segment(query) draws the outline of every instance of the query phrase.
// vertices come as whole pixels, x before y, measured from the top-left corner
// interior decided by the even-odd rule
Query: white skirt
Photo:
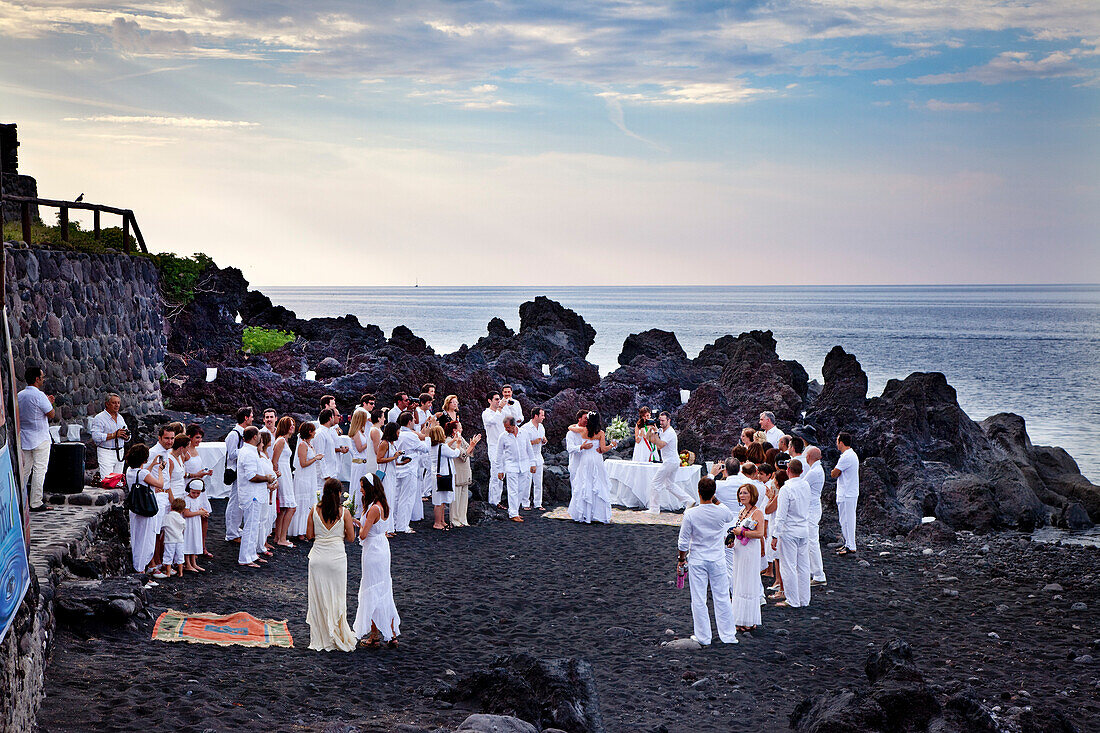
[[[358,596],[358,606],[353,627],[356,637],[361,639],[369,635],[373,622],[387,642],[400,634],[400,618],[394,602],[390,566],[390,552],[389,543],[384,533],[372,533],[362,543],[361,567],[362,573]]]
[[[732,556],[731,592],[734,620],[736,626],[756,626],[761,624],[760,600],[762,593],[762,585],[759,567],[760,549],[759,540],[751,540],[744,546],[738,539],[732,548],[727,548],[727,557]]]

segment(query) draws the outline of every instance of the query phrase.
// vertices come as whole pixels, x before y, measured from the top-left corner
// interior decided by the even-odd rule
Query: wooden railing
[[[101,212],[122,216],[122,228],[123,248],[126,253],[131,253],[131,227],[140,252],[148,253],[144,239],[132,210],[84,202],[56,200],[9,195],[4,195],[2,200],[20,203],[23,242],[31,243],[32,235],[32,222],[31,209],[32,205],[59,208],[59,222],[62,241],[69,241],[69,209],[88,210],[93,211],[93,236],[97,242],[101,235]]]

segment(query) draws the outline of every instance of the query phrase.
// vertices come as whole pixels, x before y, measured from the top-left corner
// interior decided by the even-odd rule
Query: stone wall
[[[30,365],[45,368],[47,385],[56,390],[58,417],[67,422],[100,412],[106,392],[120,393],[125,412],[140,415],[164,410],[160,385],[166,348],[164,310],[158,289],[159,275],[151,259],[117,254],[87,254],[6,244],[7,305],[14,366],[21,388],[23,370]]]
[[[19,196],[37,198],[37,183],[33,177],[5,172],[3,176],[3,183],[5,196]],[[4,222],[21,222],[21,206],[19,202],[4,200],[3,207]],[[38,205],[31,205],[32,218],[36,221],[40,221],[40,214]]]

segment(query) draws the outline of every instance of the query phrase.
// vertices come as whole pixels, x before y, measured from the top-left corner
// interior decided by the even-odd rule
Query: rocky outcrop
[[[664,360],[687,361],[687,356],[673,332],[657,329],[651,329],[640,333],[628,335],[624,342],[621,353],[618,357],[618,363],[624,366],[629,365],[639,358],[647,358],[653,360]]]
[[[460,677],[456,683],[438,691],[435,696],[448,702],[476,706],[484,713],[513,716],[534,725],[537,729],[554,728],[573,733],[602,733],[604,729],[594,675],[590,663],[577,659],[539,659],[524,653],[497,657],[488,668],[476,670]]]
[[[248,284],[240,270],[236,268],[219,268],[211,263],[201,275],[195,289],[195,298],[169,321],[168,351],[179,355],[187,360],[194,359],[214,365],[235,363],[240,359],[243,327],[235,321],[246,295]]]

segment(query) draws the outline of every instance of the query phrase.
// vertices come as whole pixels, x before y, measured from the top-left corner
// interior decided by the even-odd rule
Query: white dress
[[[329,528],[324,527],[319,508],[312,508],[315,540],[309,554],[308,595],[307,623],[310,628],[310,650],[335,650],[350,651],[356,647],[356,639],[347,622],[347,557],[344,545],[344,522],[340,518]]]
[[[390,516],[380,524],[384,525],[386,534],[395,532],[395,526],[393,512],[396,506],[396,479],[395,466],[393,460],[382,464],[377,464],[378,470],[382,470],[386,473],[382,481],[383,487],[387,502],[390,508]],[[396,448],[394,444],[390,443],[385,454],[385,458],[392,458],[396,452]]]
[[[206,469],[201,458],[196,454],[187,458],[184,463],[184,470],[185,474],[197,474]],[[205,481],[202,479],[190,479],[197,482],[203,481],[203,489],[199,496],[200,508],[211,511],[211,507],[208,494],[205,489]],[[185,485],[186,490],[186,484],[191,484],[188,480]]]
[[[349,482],[349,494],[355,497],[356,520],[363,516],[361,478],[371,474],[378,468],[376,453],[368,432],[364,431],[361,437],[367,445],[363,451],[356,450],[355,437],[350,438],[352,442],[350,453],[352,457]]]
[[[640,440],[637,439],[637,429],[635,433],[636,440],[634,446],[631,460],[635,462],[641,462],[646,463],[652,461],[653,452],[650,446],[645,442],[644,438]]]
[[[593,439],[586,439],[594,444],[591,448],[579,451],[576,464],[575,481],[572,487],[572,497],[567,511],[574,521],[586,523],[596,522],[611,523],[611,513],[610,484],[604,464],[603,455],[598,452],[598,442]]]
[[[270,534],[273,528],[277,512],[275,494],[269,491],[267,485],[263,485],[260,493],[262,509],[260,525],[261,545]],[[260,457],[262,469],[265,475],[274,476],[274,466],[267,454],[261,452]]]
[[[737,626],[756,626],[761,624],[760,600],[762,593],[762,586],[759,561],[761,548],[759,539],[752,539],[743,545],[739,539],[733,545],[733,564],[731,578],[731,590],[734,620]],[[744,520],[740,520],[733,525],[739,526],[753,517],[751,513]],[[758,515],[759,520],[763,521],[763,517]]]
[[[144,517],[129,511],[129,518],[132,558],[132,562],[135,572],[143,572],[152,560],[158,531],[158,516]],[[149,475],[149,470],[129,468],[125,473],[126,484],[130,489],[140,482],[144,482]]]
[[[201,555],[203,551],[203,544],[201,516],[196,515],[185,518],[184,547],[183,551],[185,555]],[[184,498],[187,511],[199,511],[203,508],[203,494],[196,498],[188,496]]]
[[[287,536],[305,536],[309,514],[316,503],[317,481],[319,462],[315,462],[308,466],[302,467],[299,460],[299,450],[304,444],[306,448],[306,460],[312,459],[316,454],[311,445],[303,441],[299,443],[294,452],[294,484],[297,509],[288,526]]]
[[[278,508],[292,508],[297,506],[294,474],[291,469],[293,450],[285,438],[279,438],[284,441],[284,445],[279,456],[279,463],[278,467],[280,474],[278,481]]]
[[[357,639],[366,637],[370,634],[372,622],[378,629],[384,640],[388,641],[400,634],[400,617],[395,605],[392,588],[390,548],[385,528],[386,520],[381,520],[372,525],[366,539],[361,541],[361,579],[358,595],[358,606],[353,629]]]

